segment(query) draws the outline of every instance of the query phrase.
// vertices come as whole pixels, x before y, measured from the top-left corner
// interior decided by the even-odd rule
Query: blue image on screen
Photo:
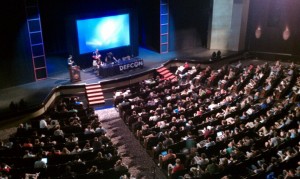
[[[77,26],[77,30],[79,49],[80,54],[88,53],[94,51],[96,49],[101,50],[99,51],[114,48],[125,46],[130,46],[130,33],[129,14],[123,14],[121,15],[117,15],[97,18],[81,20],[76,20]]]

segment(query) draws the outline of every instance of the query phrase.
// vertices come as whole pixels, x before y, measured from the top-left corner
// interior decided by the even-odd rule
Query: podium
[[[69,68],[70,80],[72,83],[76,82],[81,81],[80,68],[79,66],[70,66]]]

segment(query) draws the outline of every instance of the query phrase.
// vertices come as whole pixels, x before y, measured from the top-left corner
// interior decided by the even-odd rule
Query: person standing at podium
[[[73,59],[72,55],[69,55],[68,60],[68,68],[70,76],[71,83],[72,82],[76,82],[81,80],[80,73],[80,67],[76,65]]]
[[[74,64],[74,63],[72,55],[69,55],[68,60],[68,67],[71,68]]]

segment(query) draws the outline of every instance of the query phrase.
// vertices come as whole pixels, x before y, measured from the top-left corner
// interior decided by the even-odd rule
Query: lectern
[[[79,66],[70,66],[69,68],[70,80],[72,83],[76,82],[81,81],[80,68]]]

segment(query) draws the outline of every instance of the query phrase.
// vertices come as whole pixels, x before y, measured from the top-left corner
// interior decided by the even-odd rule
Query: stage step
[[[171,72],[169,71],[170,70],[164,67],[161,67],[157,69],[156,70],[159,74],[163,76],[164,79],[171,80],[177,80],[176,76]]]
[[[85,91],[89,94],[92,93],[102,92],[102,89],[100,88],[96,88],[98,89],[90,89]]]
[[[167,68],[163,67],[159,68],[158,67],[157,72],[161,73],[160,72],[167,70]]]
[[[92,85],[86,86],[87,91],[88,90],[92,89],[96,89],[99,88],[99,85],[101,89],[101,85],[97,84],[96,85]]]
[[[104,96],[97,96],[95,97],[89,97],[88,99],[89,101],[100,100],[104,100]]]
[[[169,72],[170,73],[165,74],[164,77],[165,78],[167,78],[173,75],[173,74]]]
[[[103,96],[103,93],[101,92],[97,93],[88,93],[87,96],[89,97],[102,96]]]
[[[173,75],[169,77],[166,79],[171,79],[171,80],[177,77]]]
[[[164,75],[171,72],[168,70],[166,70],[159,73],[162,75]]]
[[[105,102],[105,100],[96,100],[98,101],[93,101],[89,102],[89,105],[104,104]]]
[[[105,102],[104,96],[102,90],[101,85],[99,84],[93,84],[91,85],[87,85],[85,86],[86,92],[88,103],[90,105],[95,105],[104,104]]]
[[[174,81],[172,82],[178,81],[177,77],[175,77],[168,80]]]

